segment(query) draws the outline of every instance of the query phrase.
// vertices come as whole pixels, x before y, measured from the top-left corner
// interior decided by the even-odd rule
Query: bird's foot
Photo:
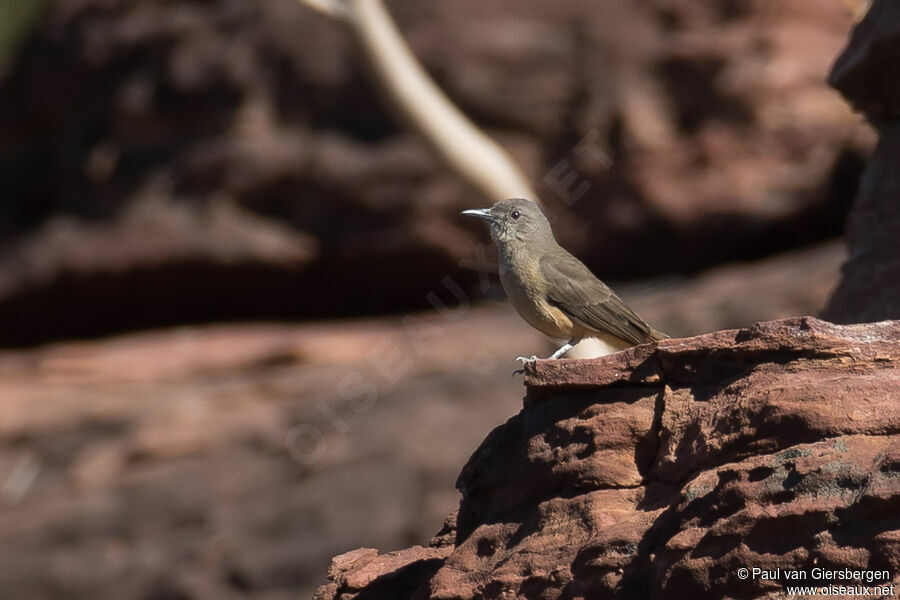
[[[535,354],[530,357],[520,356],[515,359],[523,365],[523,368],[517,370],[512,373],[512,377],[519,374],[524,374],[525,371],[524,366],[527,364],[535,362],[538,358]]]
[[[554,360],[559,358],[565,354],[574,347],[574,343],[575,342],[571,341],[563,345],[552,354],[547,360]]]

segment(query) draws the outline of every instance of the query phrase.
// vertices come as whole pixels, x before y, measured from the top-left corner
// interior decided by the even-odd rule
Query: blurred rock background
[[[483,229],[456,214],[483,202],[386,112],[347,32],[292,0],[0,0],[0,345],[0,507],[0,590],[5,598],[292,599],[312,593],[332,555],[364,544],[387,550],[427,541],[459,499],[451,484],[466,457],[489,430],[516,410],[521,400],[512,357],[540,351],[542,341],[503,305],[497,283],[486,276],[494,256]],[[842,1],[642,0],[636,2],[400,0],[387,3],[418,57],[452,99],[517,158],[551,210],[558,237],[658,327],[680,336],[821,310],[835,286],[845,253],[838,239],[875,136],[825,80],[852,27],[853,13]]]

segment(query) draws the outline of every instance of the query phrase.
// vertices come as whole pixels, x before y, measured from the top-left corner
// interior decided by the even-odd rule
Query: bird
[[[664,339],[670,336],[653,328],[642,319],[580,261],[557,243],[549,222],[538,204],[530,199],[512,198],[497,202],[489,208],[465,210],[460,214],[484,220],[489,224],[491,236],[498,250],[500,279],[510,303],[526,323],[561,345],[547,360],[553,360],[561,357],[584,338],[598,338],[616,350]],[[537,356],[521,357],[516,360],[525,364],[537,360]]]

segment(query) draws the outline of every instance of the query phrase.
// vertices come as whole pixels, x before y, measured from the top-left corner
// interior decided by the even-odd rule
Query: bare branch
[[[492,202],[511,197],[525,197],[538,200],[537,195],[519,168],[503,149],[474,125],[442,92],[424,70],[397,29],[381,0],[297,0],[303,4],[346,21],[351,27],[362,48],[363,52],[387,98],[409,125],[424,138],[451,168]]]
[[[338,20],[350,22],[353,17],[351,10],[343,0],[296,0],[301,4],[318,12],[330,17]]]

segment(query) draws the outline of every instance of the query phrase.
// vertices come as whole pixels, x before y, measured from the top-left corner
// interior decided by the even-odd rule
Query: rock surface
[[[875,0],[862,22],[855,28],[848,46],[838,59],[831,74],[830,82],[846,96],[849,101],[869,117],[877,127],[880,139],[868,165],[848,222],[846,236],[851,256],[844,267],[844,276],[825,313],[830,320],[843,323],[866,322],[900,318],[900,188],[900,84],[894,75],[900,68],[900,4],[887,0]]]
[[[721,331],[692,338],[667,340],[591,361],[539,361],[527,369],[525,405],[522,411],[490,434],[463,469],[456,485],[462,494],[459,512],[448,524],[455,537],[450,548],[446,529],[429,548],[415,548],[383,556],[364,550],[365,562],[337,559],[330,584],[319,589],[319,600],[384,599],[595,598],[781,598],[789,581],[739,577],[739,568],[887,570],[897,586],[900,578],[900,321],[842,327],[806,317],[757,324],[749,329]],[[860,585],[858,581],[827,581],[818,584]]]
[[[472,259],[475,240],[487,241],[483,227],[458,217],[458,211],[482,203],[383,110],[348,36],[340,27],[288,0],[55,0],[0,81],[0,254],[0,314],[16,314],[25,306],[41,306],[41,318],[15,332],[0,325],[0,343],[28,343],[60,336],[193,321],[204,306],[220,311],[206,318],[310,318],[427,308],[426,293],[447,276],[473,288],[478,276],[460,262]],[[564,244],[607,280],[690,273],[729,261],[754,259],[838,236],[873,137],[866,127],[825,83],[831,60],[843,43],[853,17],[839,2],[791,1],[653,0],[649,2],[397,0],[388,3],[415,52],[455,102],[513,153],[557,215],[555,225]],[[153,205],[164,220],[168,202],[202,216],[232,205],[253,215],[260,229],[296,245],[311,241],[317,250],[293,270],[250,246],[241,260],[225,260],[215,244],[199,244],[188,261],[180,244],[161,243],[154,228],[118,237],[122,255],[118,270],[108,270],[105,258],[86,252],[68,258],[52,248],[60,228],[69,227],[80,248],[99,245],[120,230],[121,217],[150,194],[167,201]],[[109,319],[123,303],[133,303],[132,322]],[[214,237],[200,218],[197,238]],[[159,289],[169,290],[182,301],[174,304]],[[105,293],[116,282],[119,295]]]
[[[453,484],[461,465],[490,430],[521,408],[517,381],[510,377],[516,354],[549,353],[554,348],[505,305],[450,305],[448,310],[386,318],[309,324],[240,324],[190,327],[0,353],[0,590],[17,600],[45,600],[63,589],[65,600],[294,600],[313,596],[333,556],[359,545],[391,550],[428,542],[437,524],[460,503]],[[760,319],[817,311],[838,278],[843,252],[839,244],[829,245],[752,264],[724,266],[694,279],[620,289],[625,299],[659,328],[680,335],[744,325]],[[456,538],[446,529],[439,544],[445,549]]]

